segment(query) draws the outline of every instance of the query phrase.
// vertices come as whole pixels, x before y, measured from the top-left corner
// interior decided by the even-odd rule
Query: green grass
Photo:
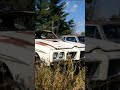
[[[85,90],[85,69],[83,66],[82,70],[79,66],[75,66],[72,62],[71,61],[70,59],[69,62],[65,63],[61,65],[62,64],[57,64],[53,67],[48,67],[44,66],[42,67],[38,67],[37,70],[35,77],[35,84],[36,90]],[[77,74],[75,74],[76,70],[76,68],[74,67],[78,67],[77,70]]]

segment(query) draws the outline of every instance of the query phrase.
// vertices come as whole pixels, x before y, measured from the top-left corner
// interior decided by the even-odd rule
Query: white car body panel
[[[75,45],[80,48],[80,51],[85,51],[85,44],[79,43],[69,41],[65,41],[71,44]]]
[[[76,46],[79,47],[80,53],[83,52],[85,52],[85,44],[80,42],[79,41],[77,36],[73,35],[64,35],[60,38],[62,38],[62,40]],[[76,42],[68,41],[65,39],[68,37],[74,37],[76,40]],[[82,58],[82,57],[81,56],[81,58]]]
[[[74,58],[71,60],[78,60],[76,61],[80,60],[80,52],[79,48],[75,45],[65,42],[59,39],[35,39],[35,51],[39,56],[41,61],[43,61],[48,67],[52,62],[56,61],[67,60],[67,53],[70,52],[76,52],[76,54]],[[53,60],[53,53],[55,52],[59,52],[57,53],[64,52],[64,58],[58,58]]]

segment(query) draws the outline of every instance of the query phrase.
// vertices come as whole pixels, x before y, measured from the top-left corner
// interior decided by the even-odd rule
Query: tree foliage
[[[39,10],[36,10],[37,16],[38,14],[37,19],[37,28],[39,28],[41,30],[45,29],[54,31],[55,33],[64,34],[70,34],[72,31],[74,25],[74,21],[73,20],[67,21],[66,20],[67,15],[69,14],[64,11],[66,3],[64,2],[59,1],[61,0],[52,0],[48,1],[50,0],[46,1],[48,0],[44,1],[46,0],[41,0],[41,3],[36,3],[38,6]]]

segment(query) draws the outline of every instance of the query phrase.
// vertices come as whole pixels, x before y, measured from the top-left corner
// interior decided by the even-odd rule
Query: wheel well
[[[39,59],[40,59],[40,57],[36,51],[35,53],[35,61]],[[36,58],[37,58],[37,59],[36,60]]]
[[[0,63],[0,84],[4,82],[4,80],[9,78],[10,79],[14,80],[10,71],[8,67],[5,63],[1,62]]]

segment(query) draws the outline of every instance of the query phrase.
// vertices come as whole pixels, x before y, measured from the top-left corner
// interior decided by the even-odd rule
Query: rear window
[[[77,42],[76,38],[74,37],[68,37],[67,36],[66,41]]]

